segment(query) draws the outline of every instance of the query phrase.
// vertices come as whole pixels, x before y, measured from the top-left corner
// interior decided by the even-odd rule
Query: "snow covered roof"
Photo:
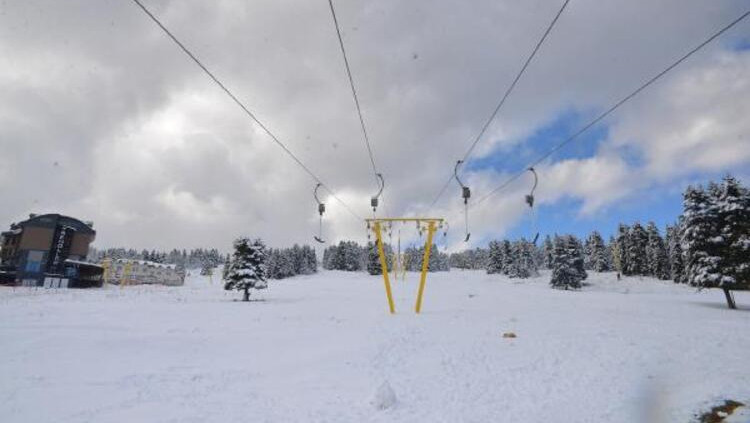
[[[102,268],[102,266],[98,264],[83,261],[75,260],[74,260],[69,259],[65,260],[65,263],[80,265],[90,266]]]
[[[166,264],[143,260],[127,259],[116,259],[112,262],[127,264],[127,263],[134,264],[138,264],[142,266],[148,266],[160,268],[164,268],[174,270],[178,267],[174,264]]]

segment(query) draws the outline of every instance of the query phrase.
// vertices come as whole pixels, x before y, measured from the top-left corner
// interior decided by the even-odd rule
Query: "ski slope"
[[[736,298],[742,310],[727,310],[721,291],[699,291],[669,282],[632,278],[617,282],[613,273],[590,273],[590,285],[578,292],[550,290],[547,276],[522,282],[480,272],[455,270],[429,275],[421,316],[412,313],[418,274],[408,274],[406,282],[393,282],[398,314],[389,316],[381,277],[357,273],[329,272],[270,283],[269,290],[252,292],[253,303],[239,303],[240,293],[223,291],[220,284],[192,275],[184,287],[131,286],[88,290],[0,288],[0,422],[14,422],[460,422],[688,422],[723,399],[750,402],[750,295],[741,292]],[[516,333],[516,339],[502,337],[506,331]]]

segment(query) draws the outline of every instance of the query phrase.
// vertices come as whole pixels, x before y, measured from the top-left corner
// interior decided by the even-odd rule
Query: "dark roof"
[[[73,227],[77,231],[81,233],[87,233],[95,236],[96,233],[91,224],[84,223],[84,222],[75,218],[58,214],[44,214],[42,215],[33,215],[27,220],[11,225],[11,230],[21,227],[53,227],[58,224],[62,224]]]

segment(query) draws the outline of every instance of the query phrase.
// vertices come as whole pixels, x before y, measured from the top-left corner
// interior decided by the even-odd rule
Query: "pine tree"
[[[267,252],[267,261],[266,265],[267,269],[267,275],[268,279],[280,279],[280,272],[279,259],[280,253],[278,249],[269,249]]]
[[[450,263],[450,257],[447,253],[439,251],[439,250],[436,245],[435,247],[437,252],[438,262],[438,271],[450,271],[451,268]]]
[[[738,180],[731,176],[726,176],[718,187],[711,194],[718,219],[718,233],[714,240],[722,258],[720,265],[722,277],[719,284],[722,288],[731,289],[750,289],[750,191],[741,185]]]
[[[513,261],[513,252],[512,245],[509,240],[503,240],[500,245],[501,251],[502,262],[501,263],[501,273],[505,275],[509,275],[512,271]]]
[[[578,238],[573,235],[569,235],[572,239],[575,247],[575,251],[574,255],[580,258],[580,264],[576,261],[574,267],[579,273],[581,280],[585,280],[588,276],[583,265],[583,244]]]
[[[207,261],[202,265],[201,269],[200,274],[202,276],[209,276],[213,275],[213,267],[209,261]]]
[[[356,242],[350,241],[345,243],[341,258],[343,267],[341,270],[352,271],[362,271],[364,266],[363,254],[363,250]]]
[[[690,284],[704,288],[719,287],[723,289],[730,308],[736,308],[731,290],[750,288],[750,193],[733,177],[727,175],[720,184],[710,183],[707,191],[700,187],[689,187],[684,196],[684,204],[682,242],[686,268],[685,277]]]
[[[585,258],[584,259],[584,268],[587,270],[593,270],[597,272],[604,272],[610,270],[609,263],[608,251],[603,239],[598,231],[593,231],[586,240],[586,246],[584,249]]]
[[[584,242],[583,247],[584,267],[585,270],[592,270],[593,265],[592,246],[592,233]]]
[[[702,287],[712,287],[717,286],[721,280],[721,273],[719,265],[722,259],[718,248],[714,241],[716,236],[719,232],[718,214],[716,208],[712,205],[709,196],[702,186],[692,187],[687,188],[683,196],[683,228],[681,240],[681,246],[684,253],[685,263],[685,272],[686,280],[692,285]]]
[[[367,265],[366,267],[367,271],[370,275],[382,275],[383,271],[380,259],[379,251],[377,247],[377,241],[375,242],[368,242],[367,247],[368,254]]]
[[[324,266],[327,265],[327,269],[332,270],[355,271],[363,270],[365,263],[367,248],[361,248],[356,242],[350,241],[341,241],[338,245],[329,247],[327,260],[324,255]]]
[[[279,275],[281,279],[291,277],[295,275],[295,260],[293,254],[293,249],[288,248],[280,250],[279,261]]]
[[[679,223],[674,226],[667,225],[666,234],[666,244],[669,272],[669,278],[673,280],[676,283],[685,283],[684,272],[683,253],[680,244],[680,238],[681,224]]]
[[[229,272],[231,265],[231,256],[227,255],[222,271],[222,280],[227,280]]]
[[[437,245],[433,243],[430,249],[430,254],[428,258],[428,271],[431,272],[444,271],[442,264],[441,254]]]
[[[469,251],[461,251],[463,252],[451,253],[449,258],[451,267],[462,269],[469,269],[470,267],[468,260],[468,255]]]
[[[546,269],[550,269],[552,268],[554,252],[554,246],[550,235],[546,235],[543,246],[544,258],[543,264]]]
[[[521,253],[521,249],[518,242],[510,243],[510,247],[509,254],[505,257],[504,264],[504,274],[510,278],[519,278],[522,271],[520,268],[520,262],[519,257]]]
[[[609,241],[606,245],[606,257],[608,265],[607,266],[609,271],[616,270],[615,257],[616,242],[615,238],[611,234]]]
[[[567,235],[566,236],[556,237],[554,242],[552,276],[549,284],[554,288],[563,289],[577,289],[582,286],[582,282],[587,276],[585,269],[583,267],[583,259],[580,244],[573,236]]]
[[[656,225],[650,221],[646,229],[647,236],[646,259],[646,274],[657,278],[663,280],[669,279],[669,269],[667,251],[663,240]]]
[[[628,267],[628,261],[629,237],[630,229],[627,225],[621,224],[618,227],[617,235],[613,247],[613,257],[616,270],[627,275],[626,270]]]
[[[425,254],[424,245],[417,248],[413,246],[407,247],[404,251],[404,266],[407,271],[421,272]],[[450,271],[449,258],[447,254],[440,252],[436,244],[432,244],[427,264],[429,272],[446,271]],[[385,245],[386,257],[389,258],[393,256],[392,250],[389,245]],[[389,272],[392,263],[388,259]]]
[[[243,291],[243,301],[249,301],[249,289],[253,288],[258,289],[265,289],[267,286],[266,251],[265,246],[260,239],[252,241],[245,237],[237,239],[234,243],[234,251],[225,280],[224,290],[236,290]]]
[[[308,245],[304,245],[303,250],[305,259],[304,274],[310,274],[317,273],[318,269],[318,264],[316,252],[314,248]]]
[[[471,258],[472,267],[470,268],[477,270],[485,268],[486,264],[488,260],[489,253],[487,249],[477,248],[472,251]]]
[[[640,223],[636,222],[629,231],[627,239],[627,247],[625,251],[626,263],[623,273],[626,275],[647,275],[646,256],[646,249],[648,242],[648,235],[643,227]]]
[[[322,264],[323,268],[327,270],[333,270],[332,259],[332,258],[335,254],[336,248],[336,246],[330,246],[326,248],[325,247],[323,255]]]
[[[495,274],[502,273],[503,259],[501,247],[499,241],[491,241],[489,244],[489,250],[486,270],[488,274]]]
[[[517,278],[530,278],[538,275],[538,268],[536,260],[534,256],[536,247],[532,243],[525,240],[526,239],[521,239],[514,244],[515,258],[513,273]]]

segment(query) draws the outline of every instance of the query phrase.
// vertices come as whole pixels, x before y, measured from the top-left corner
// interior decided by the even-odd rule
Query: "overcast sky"
[[[0,220],[3,227],[32,213],[57,212],[96,222],[98,247],[172,248],[215,247],[225,250],[239,234],[262,237],[273,246],[310,242],[318,217],[312,191],[316,183],[300,169],[129,0],[48,1],[5,0],[0,3]],[[463,235],[463,206],[458,185],[453,183],[434,209],[429,206],[563,1],[462,1],[340,0],[335,3],[376,160],[387,184],[381,215],[435,215],[451,220],[448,242],[458,246]],[[662,224],[676,219],[683,187],[731,172],[748,182],[750,169],[750,19],[742,22],[593,129],[591,133],[539,166],[537,226],[544,233],[582,233],[597,228],[608,234],[616,222],[653,219]],[[294,153],[361,216],[370,216],[369,198],[376,191],[327,1],[237,0],[205,1],[142,0]],[[478,198],[749,8],[748,1],[616,1],[572,0],[476,151],[464,177]],[[532,186],[529,173],[470,212],[474,246],[498,236],[528,236],[535,230],[522,198]],[[365,238],[365,225],[328,197],[323,235],[329,240]],[[402,229],[404,238],[415,231],[411,225]]]

